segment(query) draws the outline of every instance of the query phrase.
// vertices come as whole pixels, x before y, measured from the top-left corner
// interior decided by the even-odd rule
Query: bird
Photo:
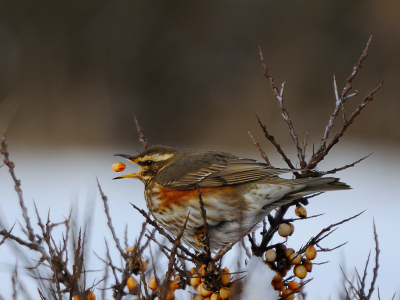
[[[182,150],[167,146],[155,145],[135,156],[120,154],[115,154],[142,167],[139,172],[118,176],[113,179],[132,178],[141,180],[144,184],[146,205],[150,213],[159,224],[174,236],[178,235],[188,215],[188,219],[182,238],[184,243],[198,252],[204,252],[205,233],[199,197],[200,190],[206,214],[207,230],[211,251],[214,253],[237,241],[247,233],[256,230],[261,221],[274,209],[309,195],[322,192],[351,189],[347,184],[340,182],[338,178],[330,177],[287,179],[279,177],[280,174],[298,172],[298,169],[285,169],[273,168],[266,164],[253,159],[243,158],[224,152],[209,150]]]

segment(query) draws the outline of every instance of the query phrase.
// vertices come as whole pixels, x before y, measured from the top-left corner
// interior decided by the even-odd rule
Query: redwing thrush
[[[213,251],[221,249],[226,245],[237,240],[268,214],[272,210],[307,195],[319,192],[350,189],[349,186],[332,177],[321,178],[285,179],[278,177],[279,174],[293,172],[299,170],[285,169],[271,169],[264,163],[251,159],[240,158],[224,152],[199,150],[191,151],[185,151],[165,146],[154,146],[136,156],[116,154],[142,167],[140,172],[119,176],[114,179],[130,177],[140,179],[145,185],[145,200],[150,213],[163,227],[174,235],[178,234],[189,212],[190,214],[183,237],[185,243],[197,250],[202,250],[201,243],[204,238],[203,224],[197,187],[201,190],[206,213],[210,243]]]

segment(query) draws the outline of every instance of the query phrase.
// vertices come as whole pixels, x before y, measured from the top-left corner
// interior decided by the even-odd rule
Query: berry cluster
[[[266,251],[264,255],[266,264],[278,274],[272,280],[271,284],[275,290],[280,291],[280,296],[288,300],[294,299],[294,294],[300,292],[301,288],[300,284],[295,281],[285,280],[284,278],[293,267],[293,275],[300,279],[304,279],[312,269],[313,265],[311,261],[317,257],[317,251],[313,245],[309,245],[305,250],[304,253],[297,252],[292,248],[288,248],[283,244],[278,244]],[[291,222],[279,224],[278,234],[283,237],[287,237],[293,234],[295,228]],[[305,208],[298,204],[295,211],[296,215],[303,218],[307,215]]]

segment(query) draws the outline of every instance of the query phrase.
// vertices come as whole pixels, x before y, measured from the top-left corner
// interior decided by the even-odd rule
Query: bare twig
[[[14,228],[15,224],[16,223],[14,223],[10,230],[8,232],[5,230],[3,231],[7,232],[3,237],[3,238],[0,242],[0,246],[2,245],[9,236]]]
[[[274,136],[270,135],[265,125],[263,124],[262,123],[258,116],[256,115],[259,124],[263,131],[265,136],[275,147],[277,151],[281,156],[282,158],[291,169],[295,169],[295,167],[290,160],[286,155],[279,144],[276,142]]]
[[[264,159],[266,163],[269,168],[273,168],[266,154],[262,148],[260,146],[259,142],[255,140],[253,136],[249,130],[248,133],[249,134],[251,139],[252,139],[255,146],[256,146],[260,153],[262,158]]]
[[[355,66],[353,68],[351,75],[347,78],[345,87],[344,87],[340,97],[337,94],[336,80],[334,77],[334,82],[336,97],[336,104],[335,109],[330,118],[324,134],[323,138],[321,142],[321,148],[319,149],[324,149],[329,137],[330,132],[334,124],[337,115],[343,104],[346,100],[346,96],[349,91],[352,87],[354,79],[362,65],[363,60],[368,56],[367,52],[370,46],[372,36],[370,36],[367,45]]]
[[[148,142],[146,138],[144,136],[144,132],[142,128],[141,128],[137,119],[135,115],[134,116],[135,121],[139,136],[139,140],[142,144],[144,149],[147,150],[148,148]]]
[[[130,203],[133,207],[145,217],[147,222],[151,225],[162,235],[166,237],[171,244],[173,244],[175,243],[175,239],[174,239],[161,227],[156,223],[158,222],[153,221],[145,211],[141,209],[134,205],[135,204]],[[179,247],[185,254],[189,256],[194,260],[198,260],[198,258],[181,244],[180,243]]]
[[[299,290],[301,288],[308,283],[314,279],[312,278],[309,279],[302,282],[301,283],[299,286]],[[295,290],[278,299],[279,300],[283,300],[292,295],[295,293]]]
[[[1,153],[4,157],[4,164],[8,165],[9,171],[15,184],[15,189],[19,198],[19,202],[22,212],[22,214],[26,224],[26,228],[28,232],[28,237],[29,241],[34,242],[35,238],[34,233],[34,231],[31,225],[30,220],[28,213],[28,211],[24,203],[21,186],[21,181],[17,179],[17,178],[14,171],[15,166],[14,162],[10,161],[9,158],[9,153],[7,150],[6,138],[5,131],[3,131],[1,146]]]
[[[375,266],[373,270],[373,280],[372,280],[370,288],[368,292],[367,299],[370,299],[374,290],[374,288],[378,274],[379,262],[379,257],[380,251],[379,247],[378,236],[376,230],[375,221],[373,221],[374,236],[375,244]]]
[[[272,89],[273,89],[274,95],[279,104],[283,117],[289,128],[289,133],[292,138],[296,148],[301,168],[304,168],[306,165],[304,158],[302,154],[302,150],[299,144],[298,137],[295,132],[294,127],[292,121],[289,116],[289,113],[284,104],[283,96],[284,82],[282,85],[281,91],[275,86],[274,80],[272,76],[269,72],[267,67],[264,61],[262,52],[260,47],[259,49],[262,64],[264,71],[264,75],[268,81]]]
[[[333,174],[339,171],[341,171],[354,166],[367,158],[373,154],[371,152],[370,154],[356,161],[351,164],[349,164],[339,168],[335,168],[331,170],[323,172],[320,171],[319,173],[322,175],[331,174]]]
[[[308,169],[312,169],[327,155],[334,145],[338,143],[340,139],[344,134],[348,127],[353,123],[355,119],[361,112],[365,107],[368,103],[372,101],[374,97],[374,94],[380,89],[383,84],[382,82],[378,87],[374,89],[371,93],[366,96],[365,97],[363,102],[359,105],[358,105],[356,109],[352,114],[350,118],[347,123],[343,124],[343,125],[340,131],[336,133],[332,140],[326,148],[320,148],[310,161],[307,166]]]
[[[337,223],[331,225],[323,229],[314,237],[309,240],[310,241],[297,252],[300,253],[304,253],[308,247],[309,246],[318,244],[321,240],[325,238],[333,232],[331,231],[331,230],[335,227],[351,220],[359,216],[366,211],[363,211],[349,218],[343,220]],[[329,232],[330,230],[331,232],[325,235],[323,234]]]
[[[125,252],[122,248],[120,244],[119,238],[117,236],[115,232],[115,230],[112,224],[112,220],[110,214],[108,204],[108,200],[107,196],[103,193],[102,189],[98,180],[96,176],[96,179],[100,193],[101,197],[103,201],[105,213],[107,218],[107,224],[110,230],[114,240],[117,248],[119,251],[121,256],[125,259],[127,258],[127,254]]]

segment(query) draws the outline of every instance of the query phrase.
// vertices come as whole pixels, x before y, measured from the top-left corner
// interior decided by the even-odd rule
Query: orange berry
[[[279,271],[282,277],[285,277],[287,275],[287,271],[289,270],[286,269],[281,270]]]
[[[304,258],[302,263],[305,267],[307,270],[307,272],[311,272],[313,267],[313,264],[306,258]]]
[[[293,248],[288,248],[285,250],[285,254],[286,258],[289,258],[291,254],[293,254],[295,252]]]
[[[281,281],[273,282],[270,284],[273,286],[274,290],[282,290],[282,289],[284,286],[282,279]]]
[[[138,285],[136,281],[133,277],[129,277],[127,281],[126,286],[128,287],[129,291],[131,291],[135,289],[137,286],[138,288]]]
[[[288,300],[292,300],[294,298],[294,294],[292,294],[288,296],[285,295],[287,295],[293,292],[291,291],[293,290],[287,289],[286,289],[282,292],[282,296],[280,297],[286,297],[283,299]]]
[[[87,293],[86,300],[95,300],[96,298],[94,294],[90,291]]]
[[[126,165],[125,164],[120,162],[117,162],[112,165],[112,169],[116,172],[121,172],[125,170],[126,169]]]
[[[296,276],[301,279],[305,278],[307,275],[307,270],[305,266],[303,265],[296,265],[293,271],[295,276]]]
[[[206,297],[210,296],[213,292],[205,289],[204,287],[204,283],[200,283],[202,284],[198,285],[197,289],[197,293],[202,296]]]
[[[270,249],[265,252],[265,258],[267,262],[274,262],[277,256],[277,254],[275,250],[271,249]]]
[[[169,286],[169,288],[173,291],[174,291],[179,288],[179,286],[176,282],[172,281],[170,281]]]
[[[128,246],[130,247],[125,247],[125,251],[128,253],[133,252],[135,248],[135,246]]]
[[[194,287],[195,288],[196,288],[200,285],[201,281],[202,280],[198,277],[201,275],[196,274],[195,273],[191,279],[190,277],[190,285]]]
[[[153,291],[157,289],[157,281],[155,277],[151,277],[148,282],[148,286],[152,291],[153,289]]]
[[[306,218],[307,216],[307,211],[303,206],[299,205],[297,207],[296,205],[295,213],[298,217],[302,218]]]
[[[210,300],[221,300],[222,299],[220,295],[215,293],[213,295],[212,293]]]
[[[231,294],[230,289],[226,287],[222,287],[220,290],[219,294],[222,300],[223,299],[229,299]]]
[[[293,281],[288,284],[288,288],[296,293],[300,292],[300,284],[298,282],[294,281]]]
[[[283,237],[287,237],[287,236],[291,235],[292,231],[290,225],[286,223],[283,223],[279,225],[278,230],[278,234]]]
[[[306,250],[305,255],[307,259],[311,260],[315,259],[317,255],[317,251],[313,245],[310,245]]]
[[[301,254],[297,253],[292,253],[289,258],[289,259],[291,262],[291,264],[296,265],[300,264],[302,260],[302,258]]]
[[[282,281],[282,275],[280,273],[276,273],[278,274],[272,279],[272,282],[277,282]]]
[[[224,269],[220,279],[221,284],[225,286],[229,284],[231,280],[231,274],[226,274],[229,273],[229,269],[225,268]]]

